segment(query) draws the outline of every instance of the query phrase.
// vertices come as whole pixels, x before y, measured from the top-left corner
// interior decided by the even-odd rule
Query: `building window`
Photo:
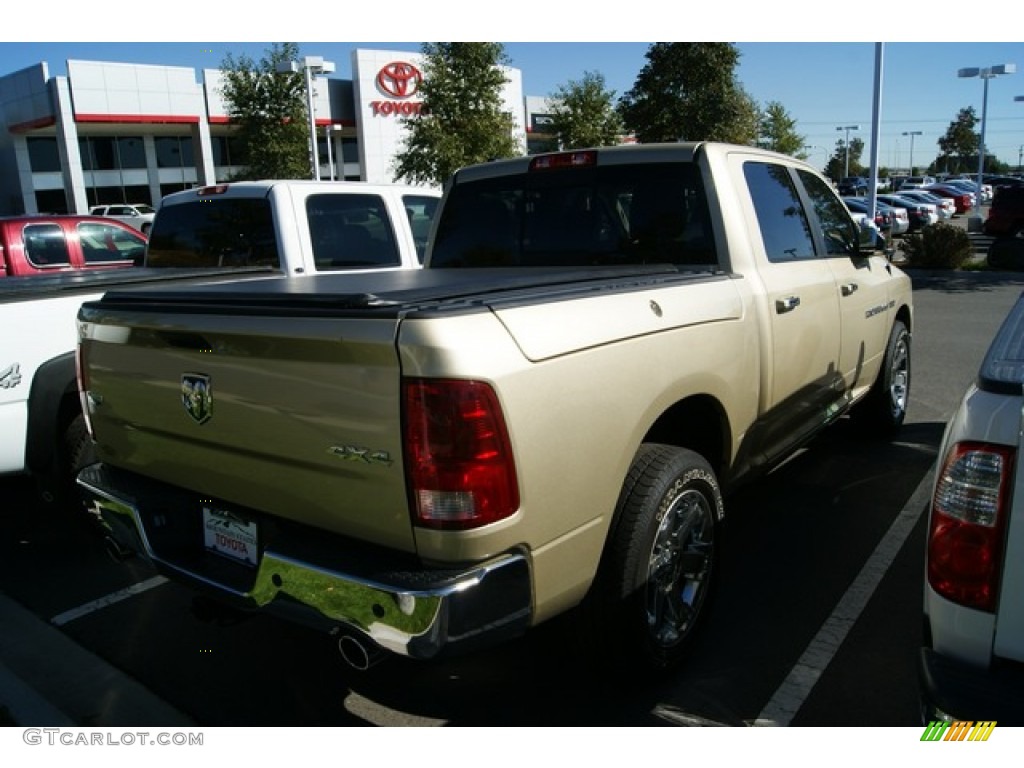
[[[31,170],[35,172],[61,172],[61,166],[56,137],[29,137],[27,141]]]
[[[343,137],[341,140],[341,154],[343,163],[359,163],[358,144],[357,138],[349,138]]]
[[[69,210],[64,190],[39,190],[35,192],[36,207],[38,212],[42,213],[65,214],[69,212]]]
[[[116,144],[117,148],[119,165],[120,169],[142,169],[146,168],[146,160],[143,140],[141,136],[134,136],[132,137],[119,137]]]
[[[211,138],[211,142],[214,165],[218,167],[243,166],[248,163],[248,154],[244,143],[235,137],[231,136],[217,136]]]
[[[194,158],[192,137],[156,137],[155,142],[158,168],[194,168]]]
[[[93,163],[92,170],[102,171],[103,170],[117,170],[117,157],[115,139],[112,137],[90,137],[88,140]]]

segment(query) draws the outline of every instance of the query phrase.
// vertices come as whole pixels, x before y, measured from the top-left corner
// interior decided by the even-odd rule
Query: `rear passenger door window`
[[[32,266],[43,268],[68,267],[70,263],[69,251],[64,233],[60,226],[56,224],[27,225],[23,231],[25,254],[27,260]]]
[[[384,201],[379,195],[353,194],[323,194],[309,196],[306,206],[313,256],[318,271],[364,269],[401,266],[401,258],[395,237],[393,225]]]
[[[119,227],[89,222],[79,223],[77,229],[85,265],[129,261],[141,263],[144,256],[146,243],[145,239]]]

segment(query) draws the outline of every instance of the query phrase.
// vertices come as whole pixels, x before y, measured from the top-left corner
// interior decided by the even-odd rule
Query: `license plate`
[[[256,566],[258,553],[257,542],[257,525],[255,521],[247,520],[232,512],[203,505],[202,511],[205,547],[209,550],[234,560]]]

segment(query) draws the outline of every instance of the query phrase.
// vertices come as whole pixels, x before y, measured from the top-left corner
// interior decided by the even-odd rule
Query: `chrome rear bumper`
[[[262,546],[256,567],[237,564],[205,550],[197,519],[197,494],[98,463],[81,471],[77,481],[88,508],[120,548],[130,550],[149,560],[160,573],[242,609],[265,610],[292,621],[330,631],[357,632],[390,652],[421,659],[484,646],[524,633],[532,618],[532,591],[529,559],[516,551],[461,569],[426,569],[411,556],[374,547],[285,521],[266,520],[273,533]]]

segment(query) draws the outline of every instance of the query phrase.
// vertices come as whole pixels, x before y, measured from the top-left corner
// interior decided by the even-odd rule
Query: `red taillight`
[[[1008,508],[1009,482],[1015,453],[1009,447],[975,443],[960,443],[950,451],[940,471],[933,500],[927,551],[927,571],[929,584],[937,593],[954,602],[983,611],[993,612],[996,605]]]
[[[494,390],[486,383],[475,381],[432,379],[406,379],[403,384],[405,447],[408,486],[416,524],[437,529],[467,529],[482,526],[512,516],[519,507],[518,483],[505,421]]]
[[[594,166],[597,162],[597,152],[591,151],[577,151],[535,156],[528,167],[530,171],[537,171],[589,166]]]
[[[206,186],[195,189],[197,196],[202,197],[206,197],[218,194],[222,194],[226,193],[229,187],[227,184],[220,184],[218,185]]]

